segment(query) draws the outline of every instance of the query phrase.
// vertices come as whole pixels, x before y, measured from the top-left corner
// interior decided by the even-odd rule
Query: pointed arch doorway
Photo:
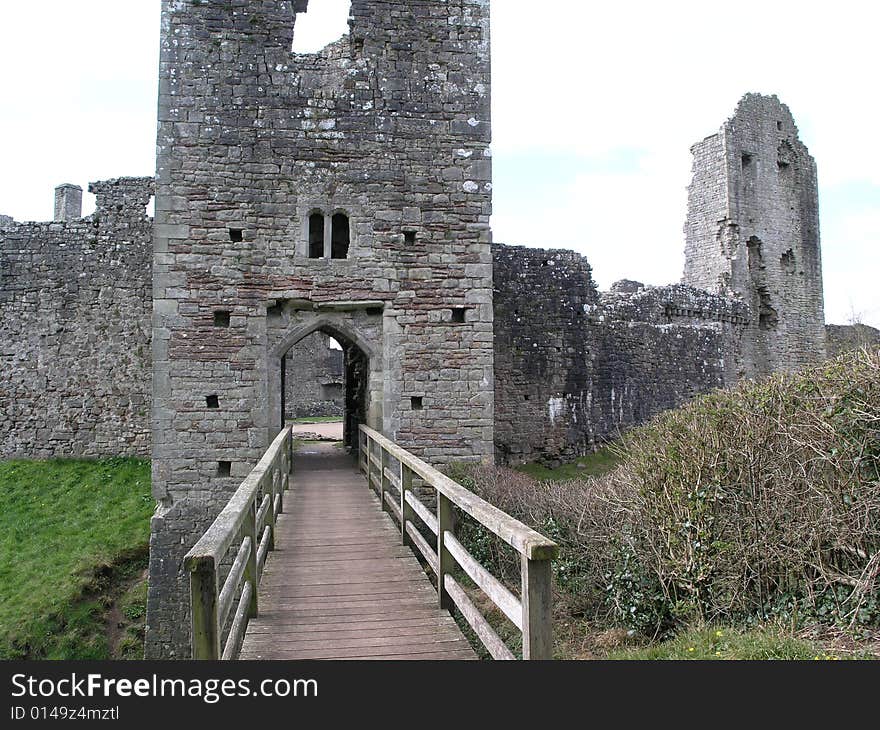
[[[297,359],[305,351],[308,357],[314,357],[314,353],[296,346],[316,333],[323,334],[335,341],[342,349],[340,380],[344,446],[352,452],[358,449],[358,428],[361,423],[382,429],[382,356],[376,344],[381,326],[381,317],[369,317],[364,313],[335,313],[321,314],[299,311],[284,328],[270,327],[269,335],[276,343],[269,352],[268,365],[270,436],[283,428],[292,412],[285,396],[290,391],[289,382],[290,378],[309,377],[310,371],[306,363]]]

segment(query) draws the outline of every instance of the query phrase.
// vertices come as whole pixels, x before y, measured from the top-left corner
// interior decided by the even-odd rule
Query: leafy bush
[[[472,487],[496,505],[561,542],[562,556],[556,567],[557,590],[567,607],[596,618],[609,613],[644,633],[661,633],[677,624],[691,622],[746,622],[779,616],[799,622],[808,620],[846,625],[880,625],[880,352],[861,349],[795,375],[780,375],[710,394],[626,434],[616,448],[622,458],[619,468],[603,478],[536,484],[507,469],[474,468],[469,471]],[[504,560],[488,555],[503,569]]]

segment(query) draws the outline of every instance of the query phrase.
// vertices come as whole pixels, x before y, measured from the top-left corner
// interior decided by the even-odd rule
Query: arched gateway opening
[[[347,450],[356,451],[358,447],[358,426],[364,424],[381,427],[381,357],[366,334],[344,315],[308,316],[288,327],[271,350],[268,369],[271,433],[276,433],[287,424],[294,423],[297,429],[312,432],[333,440],[337,432]]]

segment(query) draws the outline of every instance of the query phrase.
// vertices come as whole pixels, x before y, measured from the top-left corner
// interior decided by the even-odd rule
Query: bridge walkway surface
[[[300,447],[295,459],[295,474],[283,514],[278,517],[275,549],[261,577],[258,615],[249,621],[239,659],[247,660],[348,659],[456,660],[475,659],[476,654],[448,612],[439,610],[436,590],[409,548],[402,545],[400,532],[360,473],[354,460],[335,443],[310,443]]]

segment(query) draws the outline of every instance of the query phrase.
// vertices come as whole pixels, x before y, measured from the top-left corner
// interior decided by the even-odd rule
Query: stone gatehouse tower
[[[684,283],[719,294],[739,296],[753,312],[744,334],[732,380],[765,375],[778,370],[794,370],[825,358],[825,319],[819,231],[818,189],[816,164],[801,140],[790,110],[775,97],[747,93],[720,132],[693,146],[693,177],[689,192]]]
[[[189,653],[188,590],[181,559],[266,448],[282,424],[282,375],[286,352],[315,330],[334,336],[345,348],[348,434],[363,420],[432,462],[493,459],[493,316],[492,301],[489,13],[489,0],[352,0],[349,34],[317,54],[292,53],[297,13],[307,12],[308,0],[163,0],[156,203],[153,269],[153,490],[160,505],[152,523],[147,657],[184,657]]]

